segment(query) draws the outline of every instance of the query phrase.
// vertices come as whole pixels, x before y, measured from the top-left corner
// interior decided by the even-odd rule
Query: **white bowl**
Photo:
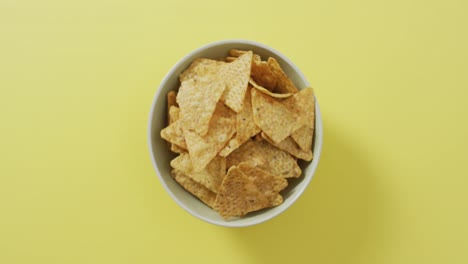
[[[194,59],[202,57],[215,59],[226,56],[229,50],[234,48],[253,51],[265,59],[270,56],[276,58],[286,73],[299,89],[311,86],[299,69],[287,58],[276,50],[262,44],[245,40],[225,40],[206,45],[195,50],[184,57],[172,68],[162,81],[151,106],[148,131],[148,141],[151,159],[161,182],[169,194],[181,207],[194,216],[207,222],[217,225],[231,227],[240,227],[258,224],[273,218],[283,212],[295,202],[304,191],[310,182],[316,170],[321,153],[323,132],[321,116],[318,103],[315,103],[315,125],[313,149],[314,157],[311,162],[300,161],[299,164],[303,171],[303,175],[296,179],[288,180],[288,187],[280,193],[284,196],[284,202],[278,206],[251,213],[243,217],[230,220],[225,220],[215,211],[204,204],[180,186],[170,175],[170,162],[176,155],[170,151],[167,142],[160,137],[160,131],[166,126],[167,112],[166,96],[169,91],[177,89],[180,85],[178,77],[180,73],[188,67]]]

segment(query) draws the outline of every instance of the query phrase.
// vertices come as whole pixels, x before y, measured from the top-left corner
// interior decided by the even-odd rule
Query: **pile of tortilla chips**
[[[280,193],[288,184],[287,179],[300,177],[302,173],[296,159],[312,161],[312,142],[314,130],[315,107],[313,90],[309,88],[298,90],[274,58],[270,57],[265,61],[251,51],[231,50],[228,57],[218,60],[202,58],[196,59],[180,76],[180,86],[177,92],[173,91],[168,93],[168,126],[161,131],[161,137],[170,143],[172,151],[179,154],[170,164],[173,169],[171,175],[184,188],[220,214],[223,218],[240,217],[254,211],[279,205],[284,201]]]

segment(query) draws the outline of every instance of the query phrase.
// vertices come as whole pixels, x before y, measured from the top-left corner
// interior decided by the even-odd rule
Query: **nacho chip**
[[[242,163],[246,163],[252,166],[257,167],[279,177],[288,178],[292,178],[299,177],[302,172],[296,161],[289,153],[274,146],[264,140],[249,140],[243,144],[236,150],[226,157],[226,164],[228,169],[233,166],[237,166]]]
[[[304,125],[305,121],[301,117],[298,112],[291,109],[292,111],[284,104],[261,92],[257,91],[257,89],[251,89],[252,97],[253,114],[255,122],[274,142],[280,142]]]
[[[283,201],[282,196],[278,193],[287,187],[288,183],[286,179],[272,174],[266,171],[250,165],[247,163],[241,163],[237,166],[241,172],[245,174],[248,178],[252,180],[259,190],[262,193],[269,198],[271,205],[274,206],[281,204]]]
[[[202,58],[196,58],[192,63],[187,69],[180,74],[179,79],[181,83],[185,81],[186,80],[194,78],[196,76],[202,76],[208,74],[213,74],[217,72],[222,66],[222,65],[227,64],[224,62],[210,59]]]
[[[252,110],[250,89],[253,88],[249,87],[246,93],[244,102],[244,106],[242,110],[236,115],[236,134],[221,151],[219,154],[224,157],[228,155],[246,141],[260,132],[260,128],[254,122]]]
[[[277,61],[273,57],[269,57],[267,63],[274,75],[276,76],[277,80],[277,85],[275,89],[274,88],[274,92],[279,93],[295,93],[299,91],[292,81],[290,80]]]
[[[177,108],[176,96],[176,92],[174,91],[170,91],[167,95],[167,106],[168,120],[168,124],[170,124],[172,123],[170,119],[170,110],[172,106],[176,106]]]
[[[311,149],[306,150],[306,151],[302,150],[292,138],[293,137],[288,137],[282,141],[278,143],[275,142],[264,133],[262,131],[261,136],[271,144],[278,148],[287,152],[293,156],[300,159],[308,161],[311,161],[313,157],[313,153]]]
[[[204,186],[198,183],[186,175],[182,172],[178,170],[175,169],[171,171],[171,173],[172,177],[185,189],[204,203],[210,207],[213,208],[214,202],[216,198],[216,193],[213,192]]]
[[[279,177],[274,176],[267,173],[260,173],[254,176],[247,176],[238,167],[232,167],[229,170],[222,183],[215,201],[213,208],[218,211],[221,216],[226,219],[237,216],[243,216],[250,212],[251,212],[274,206],[282,203],[283,199],[279,193],[272,191],[262,192],[262,185],[272,181],[285,180]]]
[[[229,56],[225,58],[225,61],[228,62],[232,62],[236,60],[238,58],[236,57]]]
[[[206,74],[202,76],[198,75],[181,83],[177,97],[177,102],[180,108],[180,120],[181,124],[185,130],[190,130],[195,132],[201,136],[205,136],[208,131],[209,123],[218,102],[226,86],[225,82],[215,74]]]
[[[171,161],[171,167],[182,172],[196,182],[202,185],[207,188],[211,191],[216,193],[217,192],[226,172],[226,162],[225,158],[218,156],[212,159],[208,165],[203,170],[199,171],[195,171],[191,160],[188,153],[183,153]]]
[[[190,131],[185,131],[184,134],[186,145],[195,171],[200,171],[218,154],[228,141],[231,139],[235,132],[235,113],[227,107],[222,102],[218,102],[214,113],[209,125],[209,131],[205,136],[201,136],[194,132]]]
[[[225,82],[226,86],[225,90],[221,97],[221,101],[223,102],[233,110],[238,113],[242,108],[246,90],[248,85],[248,82],[250,78],[250,74],[252,57],[252,52],[250,51],[242,55],[236,60],[230,63],[224,64],[219,72],[220,78]]]
[[[161,130],[160,135],[163,139],[184,149],[187,149],[186,142],[185,143],[184,133],[181,125],[180,120],[178,120],[167,127]]]
[[[274,93],[258,84],[257,84],[255,80],[251,78],[249,82],[252,86],[261,92],[275,98],[287,98],[293,95],[295,93]]]
[[[313,90],[312,88],[305,88],[291,97],[284,101],[284,104],[288,105],[291,107],[296,107],[305,118],[305,125],[293,133],[292,132],[291,136],[301,149],[306,152],[310,150],[312,145],[314,127],[315,111],[315,100]]]
[[[169,124],[172,124],[176,122],[179,118],[179,113],[180,109],[177,106],[173,105],[172,105],[169,110]],[[173,143],[170,143],[171,151],[177,153],[187,152],[185,151],[187,150]],[[176,139],[179,140],[181,145],[185,145],[185,139],[180,138]],[[179,129],[178,133],[180,133],[180,135],[183,135],[182,131]]]
[[[272,71],[268,65],[267,62],[263,61],[259,61],[253,60],[251,71],[251,77],[261,86],[270,91],[273,91],[277,84],[277,78]]]

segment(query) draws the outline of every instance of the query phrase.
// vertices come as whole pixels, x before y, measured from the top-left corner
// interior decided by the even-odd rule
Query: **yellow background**
[[[435,1],[398,0],[394,1],[255,1],[251,0],[227,1],[204,0],[130,1],[109,0],[61,1],[57,0],[31,1],[0,0],[0,263],[361,263],[468,263],[468,123],[468,15],[468,2],[463,0]],[[203,44],[229,38],[242,38],[258,41],[278,49],[298,65],[315,88],[323,115],[325,136],[322,158],[313,181],[302,197],[282,215],[264,224],[242,229],[222,228],[205,223],[189,215],[170,198],[158,180],[149,158],[146,134],[150,105],[161,79],[182,56]]]

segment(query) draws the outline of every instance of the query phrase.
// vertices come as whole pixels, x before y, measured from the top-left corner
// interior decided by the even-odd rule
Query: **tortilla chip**
[[[233,110],[237,113],[242,109],[246,90],[248,85],[248,82],[250,78],[250,74],[252,57],[252,53],[253,52],[249,51],[242,55],[236,60],[230,63],[224,64],[219,73],[221,79],[225,81],[226,87],[221,97],[221,101],[223,102]]]
[[[181,83],[185,81],[186,80],[194,78],[196,76],[202,76],[207,74],[211,74],[215,73],[219,70],[222,65],[227,64],[224,62],[210,59],[202,58],[196,58],[188,68],[179,75],[179,79]]]
[[[173,106],[177,107],[176,96],[176,92],[174,91],[170,91],[167,95],[167,106],[168,120],[168,124],[170,124],[172,123],[170,119],[170,110],[172,106]]]
[[[184,134],[186,145],[195,171],[200,171],[218,154],[228,141],[231,139],[235,132],[235,113],[224,105],[222,102],[219,101],[209,125],[209,131],[205,136],[201,136],[194,132],[190,131],[185,131]]]
[[[249,140],[243,144],[236,150],[226,157],[226,164],[228,169],[233,166],[237,166],[242,163],[246,163],[253,167],[257,167],[274,175],[285,178],[295,178],[300,176],[302,172],[296,161],[289,153],[274,146],[264,140]]]
[[[313,157],[313,153],[311,149],[306,150],[306,151],[302,150],[292,138],[293,137],[288,137],[282,141],[278,143],[275,142],[264,133],[262,131],[261,136],[271,144],[278,148],[287,152],[293,156],[297,158],[302,159],[307,161],[311,161]]]
[[[271,205],[274,206],[281,204],[283,200],[279,192],[286,188],[288,184],[286,179],[272,174],[266,171],[256,167],[252,166],[247,163],[241,163],[236,167],[250,179],[251,179],[260,191],[262,193],[269,198]]]
[[[178,120],[167,127],[161,130],[160,135],[163,139],[184,149],[188,149],[185,141],[184,134],[180,121],[181,120]]]
[[[238,58],[236,57],[229,56],[225,58],[225,61],[228,62],[232,62],[236,60]]]
[[[240,169],[236,167],[230,168],[221,185],[213,207],[214,209],[218,211],[221,216],[226,219],[238,216],[243,216],[250,212],[273,206],[268,197],[260,191],[256,184],[247,176],[242,173]]]
[[[217,192],[226,172],[226,161],[224,157],[217,156],[211,160],[211,161],[203,170],[199,171],[195,171],[193,165],[188,153],[183,153],[171,161],[171,167],[180,171],[189,177],[196,182],[202,185],[207,188],[211,191],[216,193]]]
[[[177,95],[177,99],[180,109],[180,121],[185,130],[189,130],[194,131],[201,136],[205,136],[208,131],[209,123],[218,102],[226,86],[223,80],[219,78],[216,74],[206,74],[202,76],[195,76],[182,82]]]
[[[292,81],[290,80],[279,64],[274,58],[270,57],[269,56],[267,63],[274,75],[276,76],[277,80],[277,85],[275,89],[274,88],[274,92],[279,93],[295,93],[299,91]]]
[[[287,98],[293,95],[295,93],[274,93],[267,89],[256,83],[254,79],[251,78],[249,82],[252,86],[261,92],[262,92],[272,97],[277,98]]]
[[[280,142],[304,125],[305,121],[301,117],[298,112],[291,109],[292,111],[284,104],[261,92],[257,91],[257,89],[251,89],[252,97],[253,114],[255,122],[274,142]]]
[[[169,110],[169,124],[172,124],[176,122],[179,118],[179,113],[180,109],[177,106],[173,105],[172,105]],[[187,152],[185,151],[187,150],[173,143],[170,143],[171,151],[177,153]],[[179,140],[181,145],[185,145],[185,139],[180,138],[176,139]],[[181,135],[183,135],[182,131],[179,128],[178,133],[182,133]]]
[[[175,169],[171,171],[171,173],[172,177],[185,189],[204,203],[210,207],[213,208],[214,202],[216,198],[216,193],[213,192],[207,188],[200,184],[196,182],[182,172],[178,170]]]
[[[244,102],[244,106],[242,110],[236,115],[236,134],[221,151],[219,154],[224,157],[228,155],[246,141],[260,132],[260,128],[254,123],[251,101],[251,96],[250,91],[251,87],[249,87],[246,93]]]
[[[295,132],[290,135],[299,146],[302,150],[307,151],[311,149],[313,137],[315,116],[315,102],[314,93],[312,88],[306,88],[295,94],[290,98],[284,101],[284,104],[294,106],[300,109],[301,115],[304,115],[306,124]]]
[[[277,78],[273,73],[269,66],[268,66],[267,62],[263,61],[259,61],[253,60],[251,71],[251,77],[261,86],[270,91],[274,91],[273,90],[277,84]]]

